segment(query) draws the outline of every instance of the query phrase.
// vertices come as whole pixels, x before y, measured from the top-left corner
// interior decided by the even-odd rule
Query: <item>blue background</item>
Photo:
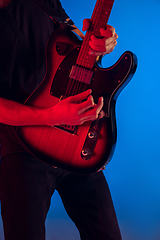
[[[122,92],[117,100],[116,109],[116,113],[118,136],[116,149],[112,160],[108,165],[104,172],[110,187],[122,235],[124,240],[160,240],[160,178],[159,174],[160,170],[160,146],[159,142],[160,128],[159,117],[160,119],[160,102],[159,89],[160,85],[159,68],[159,57],[160,51],[159,47],[160,39],[160,0],[136,0],[132,1],[124,0],[115,0],[114,6],[109,20],[109,24],[115,27],[119,36],[118,43],[114,51],[103,58],[103,65],[107,67],[115,63],[124,51],[129,50],[137,54],[138,60],[138,67],[135,76]],[[52,204],[46,224],[47,230],[47,240],[79,240],[79,235],[74,225],[68,217],[64,210],[60,199],[57,193],[55,193],[52,200]],[[82,20],[85,18],[90,18],[94,6],[96,1],[94,0],[71,1],[61,0],[63,6],[79,28],[82,29]],[[0,229],[0,239],[3,239],[2,229]]]

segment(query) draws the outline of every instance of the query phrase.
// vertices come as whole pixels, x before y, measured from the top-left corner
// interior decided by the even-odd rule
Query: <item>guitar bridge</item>
[[[62,124],[63,125],[55,126],[55,127],[68,132],[74,135],[75,134],[77,133],[77,126],[75,125],[76,126],[72,125],[68,125]]]
[[[91,71],[78,66],[73,65],[70,73],[70,77],[69,75],[70,78],[78,81],[81,82],[88,84],[90,84],[93,77],[93,74],[95,74]]]

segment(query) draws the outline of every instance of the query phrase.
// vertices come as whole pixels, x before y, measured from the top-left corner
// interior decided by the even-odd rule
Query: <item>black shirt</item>
[[[36,4],[34,0],[12,0],[7,9],[11,17],[20,30],[24,38],[30,57],[29,61],[33,63],[33,68],[31,69],[26,60],[26,56],[24,56],[19,38],[16,35],[14,31],[9,25],[0,13],[0,81],[0,96],[11,100],[15,100],[22,103],[33,91],[40,83],[43,79],[45,74],[45,51],[47,42],[51,34],[54,30],[54,26],[53,22],[45,12]],[[58,14],[64,18],[68,17],[61,5],[59,0],[44,0],[47,4],[51,6]]]
[[[50,36],[54,30],[55,26],[53,22],[45,12],[36,4],[34,0],[13,0],[6,8],[9,14],[14,22],[17,26],[24,38],[25,43],[30,57],[29,61],[33,62],[33,68],[31,68],[27,61],[23,53],[21,44],[17,36],[4,17],[1,13],[2,13],[0,8],[0,97],[7,98],[5,99],[14,100],[23,103],[30,94],[34,91],[44,78],[45,72],[45,53],[47,42]],[[24,151],[24,149],[12,139],[8,133],[4,124],[0,124],[0,137],[2,145],[2,156],[11,153]],[[59,0],[43,0],[51,7],[63,18],[68,18],[68,16],[63,9]]]

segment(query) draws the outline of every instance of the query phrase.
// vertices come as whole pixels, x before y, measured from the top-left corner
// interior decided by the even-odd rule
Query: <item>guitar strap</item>
[[[67,27],[72,28],[72,26],[74,23],[71,19],[67,20],[63,18],[52,8],[48,5],[46,4],[48,3],[44,2],[44,0],[34,0],[49,16],[54,22],[55,23],[61,26],[62,27]]]

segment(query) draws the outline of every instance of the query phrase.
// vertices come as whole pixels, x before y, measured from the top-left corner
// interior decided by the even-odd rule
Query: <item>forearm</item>
[[[0,99],[0,121],[1,123],[15,126],[34,125],[42,125],[46,122],[45,117],[43,113],[43,109],[31,106],[24,105],[17,102],[1,98]]]
[[[49,126],[65,124],[70,125],[80,125],[87,121],[92,121],[97,119],[100,115],[101,110],[103,106],[103,98],[99,98],[98,103],[95,105],[94,100],[91,94],[90,88],[89,90],[67,98],[60,101],[55,105],[51,107],[47,108],[40,108],[32,106],[26,105],[21,104],[17,102],[0,98],[0,123],[16,126],[35,125],[45,125]]]

